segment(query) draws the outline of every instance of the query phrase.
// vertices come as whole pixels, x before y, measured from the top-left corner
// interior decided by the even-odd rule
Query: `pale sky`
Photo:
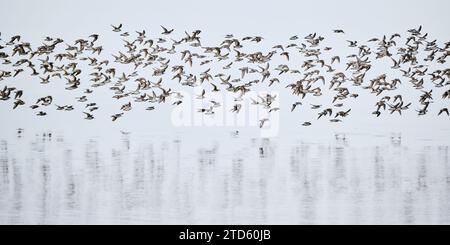
[[[112,33],[110,25],[122,23],[124,29],[131,33],[145,29],[150,37],[157,37],[161,31],[160,24],[175,29],[173,36],[182,37],[185,30],[190,32],[197,29],[202,30],[201,37],[206,45],[220,44],[226,34],[231,33],[239,37],[260,35],[265,38],[262,44],[266,50],[280,42],[287,43],[289,36],[297,35],[302,38],[310,33],[316,32],[325,37],[330,46],[336,47],[336,53],[347,54],[345,40],[357,40],[365,43],[369,38],[398,33],[405,35],[407,30],[423,25],[423,32],[428,32],[430,40],[437,39],[439,44],[450,41],[448,26],[450,19],[448,12],[450,5],[449,1],[283,1],[241,1],[237,0],[221,1],[122,1],[118,4],[111,1],[30,1],[16,0],[10,1],[0,0],[0,29],[2,41],[18,33],[35,47],[39,45],[45,36],[61,37],[67,42],[71,43],[78,38],[85,38],[94,32],[101,35],[98,42],[105,47],[104,53],[108,55],[122,48],[120,38]],[[53,128],[87,130],[97,127],[128,130],[138,129],[174,130],[170,123],[170,111],[158,111],[150,115],[141,110],[130,113],[129,118],[115,124],[110,124],[109,113],[98,112],[98,121],[90,122],[83,120],[80,114],[60,114],[55,111],[44,120],[37,118],[29,109],[12,112],[10,105],[0,102],[0,111],[2,118],[3,130],[11,130],[19,127],[40,129]],[[369,113],[374,110],[374,100],[360,96],[350,117],[337,127],[328,122],[314,124],[308,131],[341,130],[351,131],[357,128],[380,127],[402,129],[410,126],[414,132],[418,129],[443,130],[449,131],[449,118],[435,116],[440,105],[433,105],[433,113],[419,119],[414,111],[417,107],[418,93],[409,99],[417,105],[403,117],[386,117],[378,121]],[[290,106],[294,100],[287,89],[282,86],[276,89],[281,92],[281,132],[289,135],[292,130],[306,130],[299,125],[309,119],[314,123],[315,119],[288,113]],[[7,85],[13,86],[14,82],[28,93],[37,95],[30,98],[29,105],[36,96],[61,92],[62,86],[52,85],[43,91],[38,78],[28,79],[24,76],[14,79],[8,79]],[[347,33],[341,37],[332,33],[332,29],[343,29]],[[384,72],[383,68],[374,68],[372,78]],[[109,97],[98,97],[106,103],[111,103]],[[433,96],[440,98],[440,93]],[[1,81],[1,86],[7,82]],[[441,105],[448,107],[449,103]],[[230,131],[234,128],[225,128]]]

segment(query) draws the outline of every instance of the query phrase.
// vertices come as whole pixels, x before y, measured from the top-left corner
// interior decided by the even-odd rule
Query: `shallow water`
[[[55,133],[29,133],[25,130],[10,136],[0,136],[0,224],[7,224],[450,224],[450,165],[449,146],[443,141],[429,141],[422,139],[407,139],[399,133],[376,135],[336,134],[324,139],[263,139],[231,134],[219,138],[211,137],[200,142],[191,137],[181,135],[165,136],[149,136],[131,133],[119,133],[103,137],[76,137]]]

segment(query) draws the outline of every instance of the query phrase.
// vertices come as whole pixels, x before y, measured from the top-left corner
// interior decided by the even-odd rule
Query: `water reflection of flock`
[[[347,222],[366,223],[373,221],[383,223],[383,219],[398,223],[418,223],[426,221],[423,217],[424,203],[432,199],[437,206],[427,211],[432,223],[449,223],[450,219],[448,213],[450,196],[447,191],[450,187],[449,156],[449,146],[425,147],[414,150],[401,146],[401,134],[386,135],[384,144],[364,148],[356,148],[350,141],[353,136],[343,133],[336,134],[331,142],[323,143],[309,143],[304,141],[286,147],[271,139],[244,139],[240,136],[230,136],[231,140],[240,141],[240,146],[226,147],[224,142],[216,141],[193,145],[179,138],[167,139],[162,142],[149,141],[131,145],[132,133],[120,136],[120,145],[104,149],[102,139],[88,139],[83,147],[73,148],[62,135],[47,133],[29,136],[21,128],[17,133],[18,139],[0,140],[0,223],[20,223],[33,210],[28,220],[35,223],[72,222],[99,222],[103,221],[158,223],[165,222],[208,222],[207,216],[216,217],[217,222],[254,222],[334,223]],[[397,207],[402,214],[396,218],[387,207],[388,203]],[[16,141],[20,141],[23,149],[28,149],[24,155],[18,154]],[[436,197],[435,192],[443,193]],[[334,211],[330,213],[324,207]]]

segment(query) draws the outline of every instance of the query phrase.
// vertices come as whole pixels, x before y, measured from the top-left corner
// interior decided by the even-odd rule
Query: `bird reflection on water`
[[[449,149],[448,145],[431,145],[426,142],[410,145],[403,144],[401,135],[395,133],[381,137],[380,143],[368,144],[355,144],[353,135],[340,133],[323,142],[301,140],[292,143],[280,142],[275,139],[246,138],[238,134],[229,134],[228,139],[212,140],[208,142],[194,141],[180,137],[157,139],[152,138],[138,139],[131,133],[119,134],[117,146],[102,138],[93,138],[77,143],[63,135],[47,132],[39,134],[27,134],[27,130],[19,129],[15,138],[0,139],[0,224],[100,224],[104,223],[161,224],[269,224],[365,224],[370,223],[409,224],[450,224],[450,180]]]

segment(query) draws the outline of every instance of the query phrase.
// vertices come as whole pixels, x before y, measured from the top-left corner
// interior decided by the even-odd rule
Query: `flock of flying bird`
[[[215,46],[203,46],[200,37],[201,31],[185,32],[182,39],[175,40],[172,33],[174,29],[163,27],[158,37],[148,38],[146,31],[126,32],[121,24],[110,27],[123,41],[123,50],[112,54],[112,59],[102,58],[103,47],[98,42],[100,34],[93,34],[86,38],[80,38],[70,44],[58,37],[45,37],[41,45],[34,48],[17,35],[2,41],[0,32],[0,82],[17,77],[22,73],[39,78],[42,85],[64,82],[65,89],[74,91],[76,103],[80,103],[86,120],[92,120],[100,106],[90,98],[97,88],[107,86],[112,92],[112,98],[121,102],[120,111],[111,115],[111,120],[115,122],[138,103],[144,103],[146,110],[154,110],[158,104],[163,103],[170,97],[174,98],[173,107],[183,103],[183,94],[176,91],[175,86],[202,87],[202,92],[195,98],[206,102],[206,106],[197,111],[211,116],[221,104],[213,99],[206,101],[206,95],[224,91],[232,93],[235,97],[231,113],[241,112],[243,96],[256,85],[281,86],[290,89],[295,99],[290,111],[298,111],[305,106],[317,111],[317,121],[327,117],[330,122],[339,122],[351,112],[351,108],[343,109],[347,100],[356,99],[360,94],[355,92],[356,88],[364,89],[367,94],[373,94],[377,100],[372,114],[377,117],[384,113],[399,114],[411,108],[411,102],[407,101],[396,91],[400,84],[411,86],[419,92],[417,115],[426,115],[436,97],[433,93],[440,93],[437,99],[450,100],[450,68],[430,70],[432,65],[443,65],[450,54],[450,42],[439,45],[436,40],[429,40],[426,33],[422,33],[422,27],[408,30],[403,46],[399,44],[401,37],[398,33],[368,40],[365,45],[353,40],[347,40],[348,47],[355,51],[346,57],[331,54],[334,48],[322,45],[325,38],[314,32],[303,38],[296,36],[290,37],[286,44],[273,46],[269,51],[245,52],[244,45],[257,45],[265,39],[259,35],[240,38],[228,33],[220,44]],[[28,105],[38,116],[46,116],[50,107],[60,111],[73,111],[79,106],[55,104],[51,94],[35,99],[36,103]],[[14,86],[5,86],[0,91],[0,101],[12,101],[12,109],[21,108],[27,104],[23,99],[24,91]],[[372,60],[385,59],[392,63],[391,69],[401,71],[401,77],[390,78],[386,72],[369,79],[366,75],[372,67]],[[268,93],[251,99],[253,105],[260,106],[270,113],[281,109],[273,105],[277,96]],[[321,96],[325,89],[333,93],[329,107],[322,104],[306,104],[308,97]],[[450,115],[447,107],[436,109],[436,115]],[[333,30],[333,35],[342,36],[346,35],[343,30]],[[278,66],[270,65],[274,59],[282,60]],[[262,127],[269,118],[262,118],[258,126]],[[138,73],[148,71],[153,72],[147,77]],[[300,125],[309,126],[312,122],[306,121]],[[346,69],[338,70],[339,63]],[[300,57],[300,61],[293,59],[296,55]],[[125,67],[129,70],[120,72]],[[201,68],[201,73],[194,73]]]

